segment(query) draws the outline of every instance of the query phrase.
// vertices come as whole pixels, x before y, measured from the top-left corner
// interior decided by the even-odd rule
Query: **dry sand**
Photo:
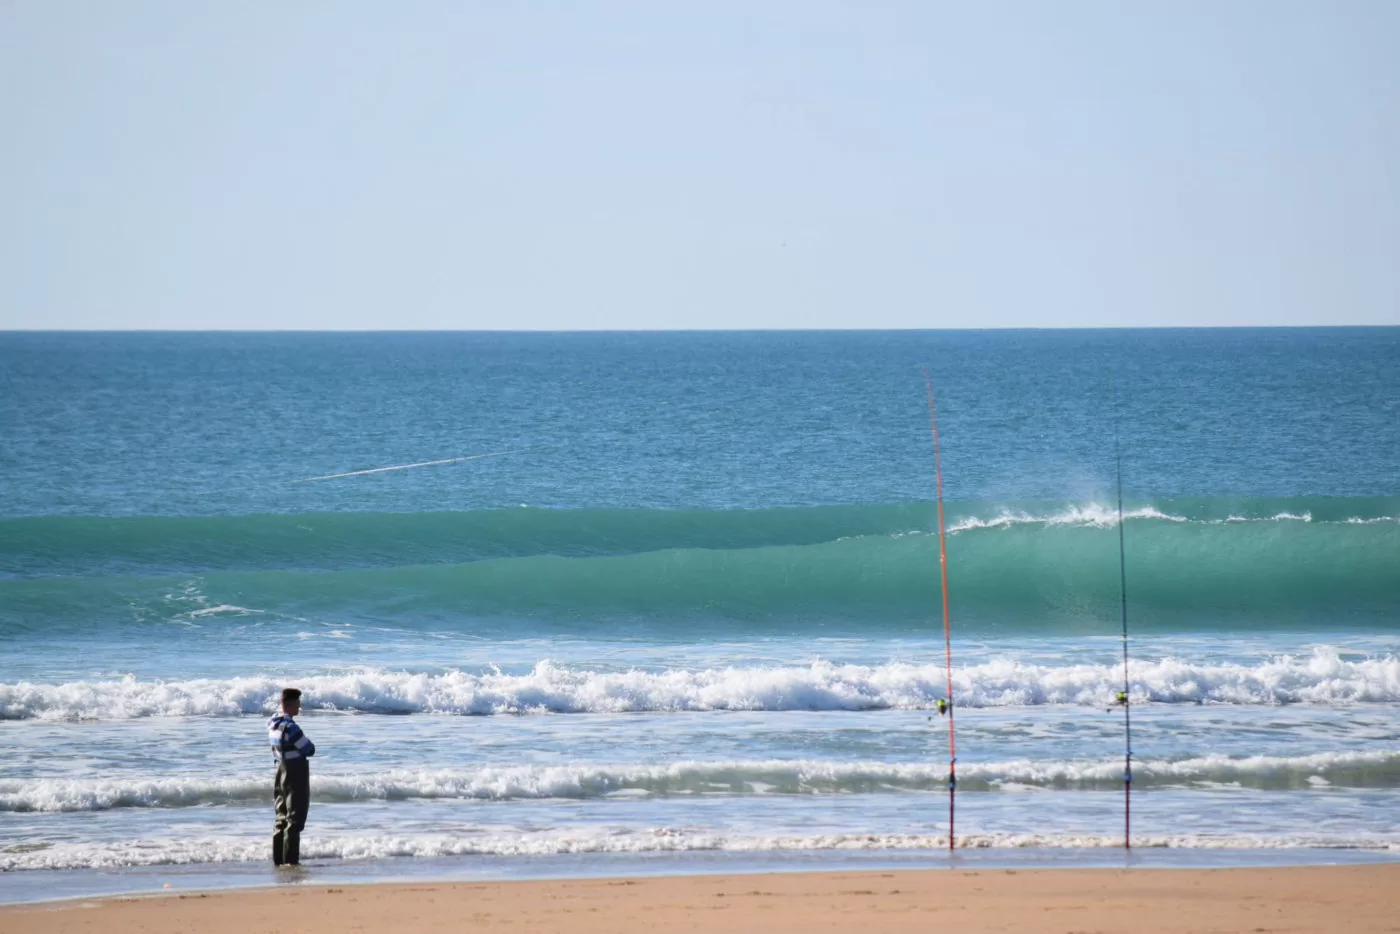
[[[198,932],[248,934],[324,931],[411,932],[510,931],[609,932],[698,931],[728,934],[839,931],[873,934],[884,932],[975,932],[1149,934],[1156,932],[1338,932],[1400,932],[1400,863],[1362,866],[1199,870],[949,870],[780,874],[625,879],[333,886],[307,884],[265,889],[0,907],[0,931],[10,934],[33,932]]]

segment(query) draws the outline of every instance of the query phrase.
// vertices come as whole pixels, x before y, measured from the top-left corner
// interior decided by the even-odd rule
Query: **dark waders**
[[[295,865],[299,863],[300,834],[305,825],[309,808],[309,769],[307,759],[301,758],[278,762],[274,787],[275,801],[275,820],[272,851],[274,865]]]

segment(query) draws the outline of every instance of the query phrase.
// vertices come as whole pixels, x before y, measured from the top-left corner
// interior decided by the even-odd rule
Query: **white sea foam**
[[[302,843],[302,861],[432,858],[481,855],[514,857],[568,854],[610,854],[706,851],[740,853],[823,851],[934,850],[946,847],[948,837],[936,834],[832,834],[801,836],[699,832],[661,827],[638,831],[601,830],[595,833],[507,833],[335,836],[317,835]],[[123,867],[265,861],[267,855],[264,839],[218,837],[202,839],[150,839],[98,844],[61,844],[23,851],[0,849],[0,871],[119,868]],[[1135,835],[1133,845],[1139,848],[1240,849],[1332,848],[1400,850],[1400,834],[1365,834],[1348,836],[1345,841],[1317,834],[1251,835],[1184,835]],[[959,848],[1121,848],[1122,836],[992,833],[959,835],[956,842]]]
[[[1026,512],[1003,511],[990,518],[972,517],[963,518],[948,527],[949,534],[984,528],[1007,528],[1020,525],[1077,526],[1096,528],[1112,528],[1118,524],[1117,508],[1090,502],[1090,504],[1070,506],[1058,511],[1042,515]],[[1123,520],[1149,519],[1181,523],[1190,522],[1190,518],[1163,512],[1151,506],[1124,511]]]
[[[815,795],[942,791],[947,780],[944,764],[824,760],[682,761],[665,765],[602,764],[496,766],[473,769],[396,770],[374,773],[317,772],[314,782],[318,802],[390,801],[408,799],[588,799],[622,796],[726,795]],[[1134,765],[1134,783],[1141,787],[1211,787],[1228,785],[1241,788],[1400,787],[1400,751],[1323,752],[1296,757],[1211,755],[1177,760],[1140,760]],[[266,776],[214,779],[192,776],[151,779],[52,779],[0,780],[0,812],[53,812],[106,810],[116,808],[168,808],[264,801],[270,796]],[[1112,788],[1122,785],[1122,763],[1107,758],[1071,761],[1018,760],[964,763],[959,770],[959,787],[965,791]]]
[[[544,660],[525,673],[447,671],[428,674],[368,668],[302,679],[305,708],[398,714],[607,713],[650,711],[929,709],[945,694],[945,675],[941,664],[842,665],[819,660],[808,665],[614,671],[563,666]],[[1131,692],[1135,702],[1257,704],[1392,702],[1400,700],[1400,657],[1343,660],[1335,651],[1320,649],[1307,656],[1276,656],[1254,665],[1231,663],[1206,664],[1169,658],[1135,661],[1130,668]],[[151,680],[132,677],[51,684],[24,681],[0,685],[0,719],[129,719],[164,716],[233,716],[271,713],[281,682],[268,676],[227,679]],[[1122,669],[1114,665],[1039,665],[1001,658],[954,669],[955,699],[963,707],[1109,704],[1122,683]]]
[[[190,611],[182,615],[191,618],[199,618],[224,615],[242,616],[262,614],[266,611],[225,604]]]
[[[979,529],[1002,529],[1020,526],[1065,526],[1104,529],[1116,527],[1118,519],[1116,506],[1090,503],[1065,507],[1057,511],[1042,513],[1005,510],[989,517],[973,516],[961,518],[948,526],[947,533],[952,534]],[[1124,521],[1143,520],[1210,525],[1222,525],[1290,522],[1311,523],[1315,520],[1310,512],[1293,513],[1285,511],[1268,516],[1247,516],[1232,514],[1222,519],[1194,519],[1148,506],[1124,510]],[[1400,517],[1385,516],[1377,518],[1349,518],[1343,521],[1348,524],[1400,523]]]
[[[1215,520],[1214,524],[1223,523],[1227,524],[1261,522],[1274,522],[1293,521],[1311,523],[1313,520],[1310,512],[1304,512],[1300,514],[1283,512],[1264,518],[1254,518],[1235,515],[1231,515],[1222,520]]]

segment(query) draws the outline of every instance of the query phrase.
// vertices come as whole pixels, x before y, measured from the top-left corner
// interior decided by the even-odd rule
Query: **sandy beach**
[[[325,931],[517,931],[620,932],[664,931],[769,932],[852,931],[867,933],[940,930],[964,932],[1135,932],[1400,932],[1400,864],[1366,866],[1193,870],[1005,870],[818,873],[508,882],[341,886],[305,885],[242,891],[80,901],[0,908],[0,928],[11,934],[102,930],[108,933],[197,931],[236,934]]]

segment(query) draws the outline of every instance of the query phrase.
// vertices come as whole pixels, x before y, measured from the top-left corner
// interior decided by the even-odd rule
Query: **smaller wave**
[[[314,780],[318,802],[390,801],[409,799],[594,799],[612,796],[873,794],[899,792],[941,792],[946,786],[946,771],[942,764],[789,760],[689,762],[660,765],[528,765],[456,770],[398,770],[368,774],[317,774]],[[1294,757],[1213,755],[1179,760],[1142,760],[1135,765],[1134,782],[1140,787],[1232,787],[1262,789],[1304,789],[1316,787],[1391,788],[1400,786],[1400,752],[1326,752]],[[215,779],[192,776],[166,779],[0,780],[0,812],[67,812],[135,808],[168,808],[260,802],[270,798],[266,777]],[[1100,790],[1121,787],[1121,764],[1114,760],[1043,761],[1025,759],[962,765],[959,788],[973,792],[1037,789]]]
[[[629,713],[644,712],[931,709],[945,696],[945,671],[937,664],[842,665],[819,660],[804,666],[608,671],[563,666],[544,660],[525,673],[447,671],[435,674],[367,669],[304,679],[304,709],[381,714]],[[1400,658],[1393,656],[1352,661],[1321,648],[1308,656],[1275,656],[1255,665],[1194,663],[1171,658],[1134,662],[1129,671],[1134,702],[1256,705],[1394,702],[1400,699]],[[29,682],[0,684],[0,719],[115,720],[178,716],[235,716],[271,713],[282,683],[269,677],[164,681],[128,678],[48,684]],[[1097,706],[1111,701],[1122,682],[1122,669],[1114,665],[1037,665],[1001,658],[954,670],[954,695],[959,705],[973,707],[1064,705]]]
[[[425,859],[483,855],[513,857],[568,854],[599,854],[705,852],[747,853],[833,851],[938,850],[947,846],[947,837],[935,834],[897,834],[749,835],[694,832],[662,827],[629,832],[496,834],[464,835],[440,834],[361,836],[314,836],[301,845],[304,861],[409,858]],[[102,844],[62,844],[23,852],[0,848],[0,871],[35,870],[110,869],[142,866],[256,862],[266,860],[266,843],[245,838],[213,838],[205,839],[147,840]],[[1344,839],[1318,834],[1270,835],[1135,835],[1133,842],[1137,848],[1212,849],[1270,849],[1325,848],[1394,850],[1400,848],[1400,836],[1392,834],[1349,835]],[[1121,848],[1122,836],[993,833],[962,835],[955,841],[960,849],[1054,848],[1058,849]]]

